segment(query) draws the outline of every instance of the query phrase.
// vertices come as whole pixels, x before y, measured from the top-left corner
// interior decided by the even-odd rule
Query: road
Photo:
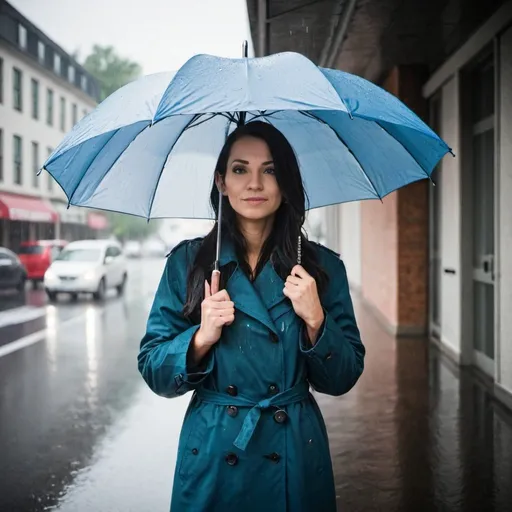
[[[55,305],[47,304],[43,289],[27,289],[24,298],[4,293],[0,298],[0,512],[35,512],[43,510],[113,512],[117,511],[168,510],[180,425],[190,396],[170,401],[155,396],[146,387],[137,371],[136,357],[154,292],[164,265],[164,259],[129,262],[129,281],[124,297],[117,297],[113,291],[102,305],[86,297],[72,303],[65,298]],[[154,439],[165,440],[155,447]]]

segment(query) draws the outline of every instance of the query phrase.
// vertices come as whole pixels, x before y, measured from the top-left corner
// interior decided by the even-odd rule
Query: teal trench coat
[[[181,431],[171,504],[171,512],[202,512],[238,510],[247,512],[328,512],[336,510],[333,473],[325,424],[309,386],[321,393],[337,396],[349,392],[363,371],[365,351],[355,319],[344,265],[337,255],[322,246],[315,244],[320,264],[331,280],[320,298],[326,318],[315,345],[311,347],[302,332],[303,324],[282,292],[284,283],[269,261],[252,284],[238,265],[225,286],[235,306],[235,322],[223,330],[222,336],[199,371],[187,367],[187,351],[198,327],[181,315],[186,293],[187,270],[192,263],[201,239],[185,241],[175,248],[168,258],[152,307],[138,358],[139,369],[148,386],[159,395],[170,398],[194,391]],[[237,261],[232,245],[225,240],[221,254],[220,266]]]

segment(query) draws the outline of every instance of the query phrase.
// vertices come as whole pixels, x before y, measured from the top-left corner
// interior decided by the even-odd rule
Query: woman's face
[[[275,176],[272,156],[266,142],[258,138],[247,136],[239,139],[232,146],[224,182],[224,195],[228,197],[231,206],[240,217],[249,220],[260,220],[273,216],[280,206],[282,201],[282,196]]]

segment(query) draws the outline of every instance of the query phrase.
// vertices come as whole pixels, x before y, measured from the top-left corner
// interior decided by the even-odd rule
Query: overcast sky
[[[133,59],[142,65],[144,74],[176,69],[196,53],[207,53],[229,57],[240,57],[243,40],[247,39],[252,50],[245,0],[145,0],[141,2],[130,2],[126,0],[7,0],[17,9],[65,50],[70,53],[79,50],[81,60],[87,55],[93,44],[113,45],[122,56]]]

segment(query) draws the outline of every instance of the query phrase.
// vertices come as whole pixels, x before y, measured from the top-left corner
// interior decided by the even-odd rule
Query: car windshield
[[[91,262],[98,261],[101,256],[101,250],[97,249],[84,248],[76,249],[66,249],[62,251],[56,259],[56,261],[66,261],[87,262]]]
[[[44,250],[44,247],[39,245],[29,245],[25,246],[21,246],[19,250],[19,254],[30,255],[35,255],[42,254]]]

